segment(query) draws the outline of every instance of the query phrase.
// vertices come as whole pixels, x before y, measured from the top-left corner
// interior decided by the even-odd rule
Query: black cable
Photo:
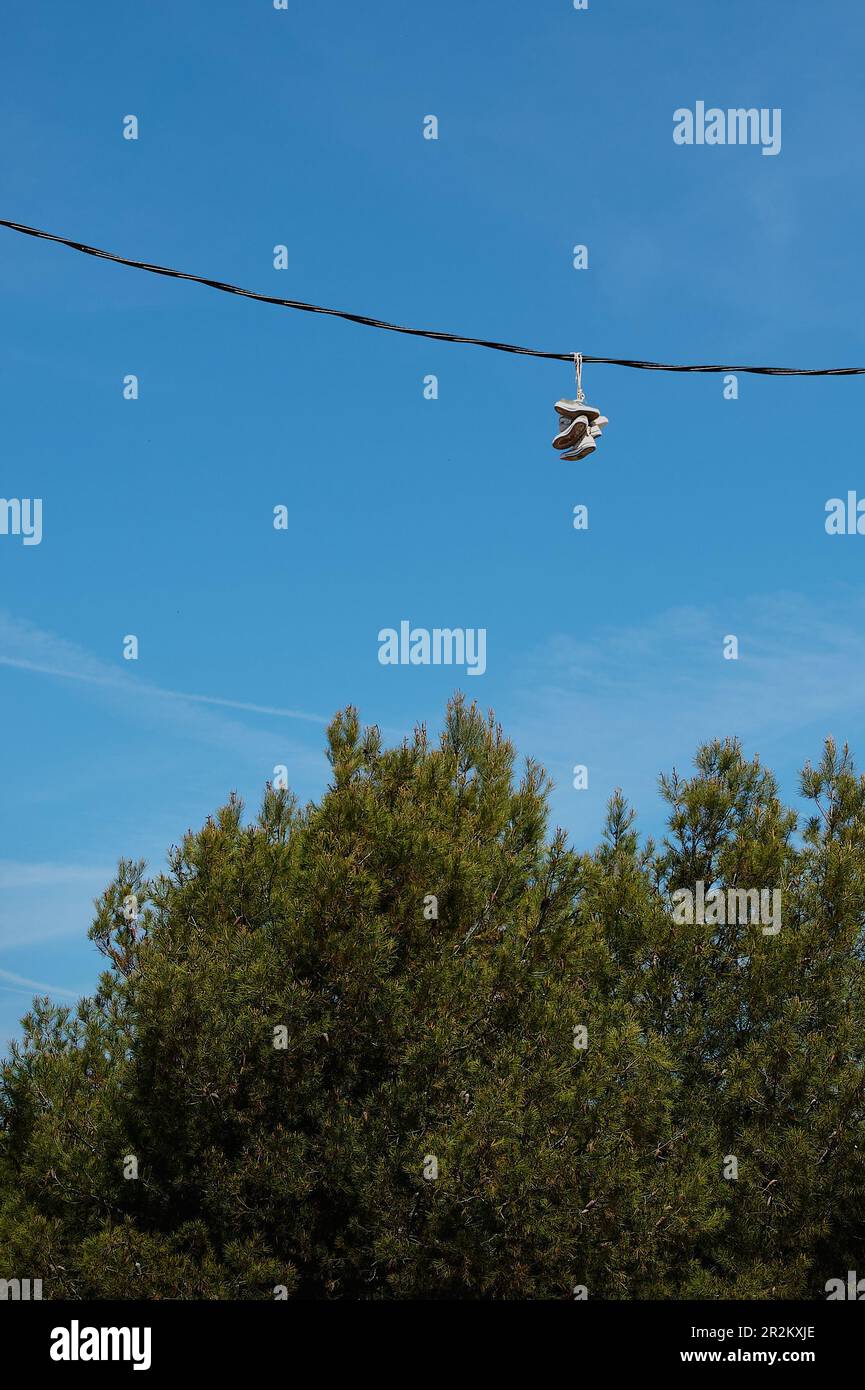
[[[162,266],[131,259],[64,237],[1,218],[0,225],[16,232],[61,244],[79,252],[159,275],[195,282],[217,290],[287,308],[330,316],[383,330],[440,341],[473,345],[499,351],[551,360],[574,362],[575,353],[555,353],[494,341],[398,325],[363,315],[268,295],[223,282]],[[847,376],[865,374],[865,368],[792,368],[712,364],[674,364],[596,356],[583,354],[583,363],[613,365],[635,369],[659,371],[717,373],[723,372],[789,376]]]

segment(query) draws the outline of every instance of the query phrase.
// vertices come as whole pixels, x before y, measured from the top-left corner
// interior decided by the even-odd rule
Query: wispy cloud
[[[589,641],[559,635],[532,652],[523,665],[509,726],[515,729],[519,746],[543,759],[557,784],[553,807],[563,823],[590,842],[597,838],[605,803],[612,790],[619,785],[642,811],[658,814],[657,775],[663,769],[688,767],[699,744],[714,737],[739,736],[750,756],[757,752],[784,775],[784,793],[795,796],[796,769],[819,754],[822,740],[830,734],[853,745],[865,734],[865,647],[860,636],[865,626],[865,600],[859,592],[838,590],[832,599],[819,605],[796,594],[762,595],[719,609],[680,608],[664,611],[643,626],[604,630]],[[572,767],[579,762],[589,767],[589,792],[572,790]],[[739,660],[724,660],[721,650],[727,633],[739,637]]]
[[[184,739],[231,750],[233,763],[265,768],[277,761],[289,762],[295,775],[302,774],[319,782],[324,765],[322,750],[294,737],[289,742],[284,731],[269,730],[260,723],[260,716],[322,728],[328,721],[323,715],[275,704],[177,690],[145,681],[125,663],[119,667],[96,657],[77,644],[0,611],[0,667],[57,682],[60,689],[66,683],[91,691],[96,699],[108,701],[119,714],[133,718],[136,725],[167,725]],[[257,717],[257,723],[228,715]]]
[[[70,863],[0,860],[0,950],[37,947],[41,943],[84,937],[93,915],[92,903],[114,878],[116,868]]]
[[[81,884],[90,885],[96,882],[109,882],[114,872],[112,868],[84,866],[75,864],[63,864],[52,862],[41,863],[0,860],[0,889],[36,888],[43,889],[60,885]]]
[[[0,665],[30,672],[107,688],[139,697],[144,696],[160,699],[217,706],[235,710],[298,720],[324,726],[329,722],[326,717],[284,707],[265,705],[209,695],[177,691],[136,680],[132,677],[106,671],[72,669],[7,655],[0,655]]]
[[[6,980],[19,987],[21,992],[25,993],[31,990],[35,990],[45,994],[58,995],[76,999],[80,997],[83,991],[70,989],[34,980],[0,969],[0,979]]]

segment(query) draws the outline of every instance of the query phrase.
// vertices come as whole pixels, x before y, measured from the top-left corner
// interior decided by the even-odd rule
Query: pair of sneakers
[[[601,436],[602,430],[609,422],[597,409],[588,405],[584,401],[570,400],[559,400],[555,407],[559,415],[560,427],[559,432],[553,442],[553,447],[562,453],[563,460],[578,460],[591,454],[596,448],[595,440]]]

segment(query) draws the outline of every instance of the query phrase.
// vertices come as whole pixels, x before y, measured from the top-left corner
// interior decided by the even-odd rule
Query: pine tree
[[[578,855],[548,823],[548,778],[531,760],[517,778],[514,750],[494,720],[456,697],[436,744],[423,728],[392,750],[348,708],[328,729],[331,784],[319,803],[300,807],[290,793],[269,787],[253,821],[236,798],[169,852],[167,871],[147,880],[143,863],[125,860],[98,905],[90,935],[108,962],[96,994],[71,1011],[37,999],[0,1078],[0,1274],[42,1277],[46,1297],[82,1298],[454,1298],[643,1298],[822,1297],[826,1280],[862,1266],[865,1001],[862,954],[865,783],[831,743],[801,781],[815,813],[800,829],[769,772],[730,741],[700,748],[692,778],[661,777],[670,818],[664,843],[640,842],[633,810],[616,794],[597,850]],[[756,920],[680,922],[677,893],[780,889],[784,923],[773,935]]]

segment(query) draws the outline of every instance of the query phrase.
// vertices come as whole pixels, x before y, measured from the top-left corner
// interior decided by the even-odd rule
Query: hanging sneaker
[[[597,446],[591,432],[589,432],[577,446],[563,453],[561,457],[563,461],[574,461],[579,460],[589,455],[596,450]]]
[[[560,417],[560,431],[552,442],[552,447],[557,450],[575,447],[589,430],[589,422],[584,414],[572,419],[565,417]]]
[[[574,418],[580,415],[585,415],[592,424],[600,417],[600,411],[586,403],[574,400],[562,399],[557,402],[555,408],[559,415],[566,418]]]

